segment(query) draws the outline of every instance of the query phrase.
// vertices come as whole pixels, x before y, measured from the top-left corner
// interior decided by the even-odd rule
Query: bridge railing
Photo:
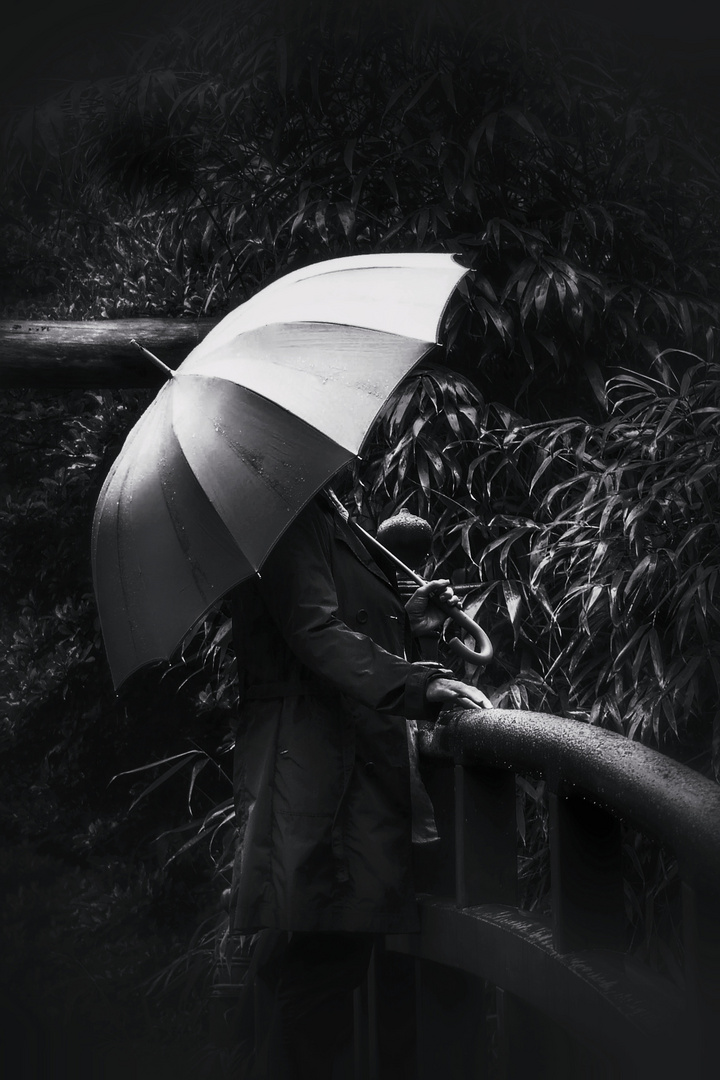
[[[699,774],[661,754],[614,733],[574,721],[543,714],[503,710],[461,712],[421,735],[421,748],[442,840],[419,853],[418,870],[422,919],[421,934],[388,937],[376,961],[358,1019],[355,1073],[370,1080],[383,1075],[377,1047],[392,1040],[393,1010],[378,1005],[384,965],[404,963],[413,970],[417,1058],[413,1070],[418,1080],[535,1077],[563,1080],[716,1075],[716,1039],[720,1013],[720,788]],[[622,825],[630,826],[675,856],[682,883],[683,985],[639,962],[630,950],[623,891]],[[544,776],[549,793],[550,918],[518,908],[516,774]]]

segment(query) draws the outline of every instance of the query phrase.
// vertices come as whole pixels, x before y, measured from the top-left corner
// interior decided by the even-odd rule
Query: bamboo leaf
[[[533,476],[528,489],[530,494],[532,494],[537,484],[547,470],[551,468],[555,462],[554,456],[548,454],[541,462]]]
[[[196,756],[198,752],[197,750],[190,750],[178,754],[172,755],[166,758],[143,765],[130,770],[126,770],[114,775],[109,782],[110,783],[123,776],[133,775],[142,772],[173,762],[181,761],[183,764],[189,759]]]
[[[592,556],[588,573],[591,580],[595,579],[601,566],[604,561],[610,547],[609,543],[605,541],[598,541]]]
[[[643,650],[647,645],[647,637],[650,627],[650,623],[643,623],[634,631],[630,638],[615,656],[613,667],[616,671],[620,669],[622,663],[625,659],[627,654],[637,649],[642,640],[644,643]]]
[[[181,769],[185,767],[187,757],[183,755],[184,760],[178,761],[169,769],[167,770],[140,793],[133,801],[128,809],[128,813],[133,810],[137,804],[167,781]]]
[[[449,72],[441,72],[440,77],[441,84],[446,97],[454,112],[458,112],[455,97],[452,77]]]
[[[353,160],[356,146],[358,141],[356,137],[352,137],[346,142],[343,154],[343,161],[349,173],[353,174]]]
[[[648,638],[650,649],[651,657],[656,676],[661,687],[664,688],[666,682],[665,675],[661,644],[656,628],[652,626],[649,631]]]
[[[502,580],[502,586],[503,594],[507,611],[513,630],[515,640],[517,641],[519,628],[519,618],[522,600],[522,593],[515,583],[508,580]]]
[[[209,758],[206,757],[197,761],[193,765],[188,792],[188,797],[187,801],[188,807],[188,812],[192,815],[192,796],[197,778],[209,762]]]
[[[583,366],[590,385],[596,398],[603,408],[607,410],[608,404],[608,398],[606,384],[604,377],[597,362],[588,355],[583,355]]]

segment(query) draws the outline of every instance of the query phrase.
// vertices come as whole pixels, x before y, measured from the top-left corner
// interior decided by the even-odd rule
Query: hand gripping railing
[[[530,712],[477,710],[454,713],[421,736],[421,748],[442,840],[421,853],[418,883],[421,890],[422,933],[388,938],[376,957],[370,1000],[378,1001],[384,964],[393,956],[413,965],[417,1008],[417,1057],[414,1075],[420,1080],[468,1080],[491,1072],[501,1080],[532,1076],[559,1080],[715,1077],[717,1029],[720,1024],[720,788],[696,772],[620,735],[572,720]],[[628,952],[621,861],[621,822],[628,825],[676,856],[682,885],[684,988],[642,965]],[[516,773],[545,776],[550,795],[551,917],[544,919],[517,908]],[[371,1008],[357,1050],[356,1077],[379,1075],[376,1048],[392,1013]],[[487,1013],[498,1011],[492,1036]]]

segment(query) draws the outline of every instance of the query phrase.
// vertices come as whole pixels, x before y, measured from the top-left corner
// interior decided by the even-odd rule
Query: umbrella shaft
[[[428,584],[426,580],[409,567],[379,541],[355,522],[351,526],[377,550],[392,561],[402,572],[420,585]],[[346,522],[349,522],[349,514],[332,489],[325,489],[333,504]]]
[[[172,378],[175,374],[175,371],[142,345],[135,339],[130,339],[130,343],[136,346],[141,351],[167,375]]]
[[[353,527],[361,533],[364,539],[368,541],[385,556],[392,560],[395,564],[403,573],[411,578],[420,586],[426,584],[428,581],[418,574],[409,567],[380,542],[355,522],[353,522]]]

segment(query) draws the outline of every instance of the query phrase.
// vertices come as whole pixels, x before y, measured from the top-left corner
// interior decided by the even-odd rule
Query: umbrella
[[[358,453],[368,429],[397,383],[437,344],[441,320],[450,295],[467,271],[446,253],[352,256],[316,264],[280,278],[221,320],[174,372],[130,433],[103,486],[95,511],[92,544],[94,583],[104,641],[115,687],[145,664],[170,658],[193,627],[225,593],[259,570],[278,538],[315,493]]]

